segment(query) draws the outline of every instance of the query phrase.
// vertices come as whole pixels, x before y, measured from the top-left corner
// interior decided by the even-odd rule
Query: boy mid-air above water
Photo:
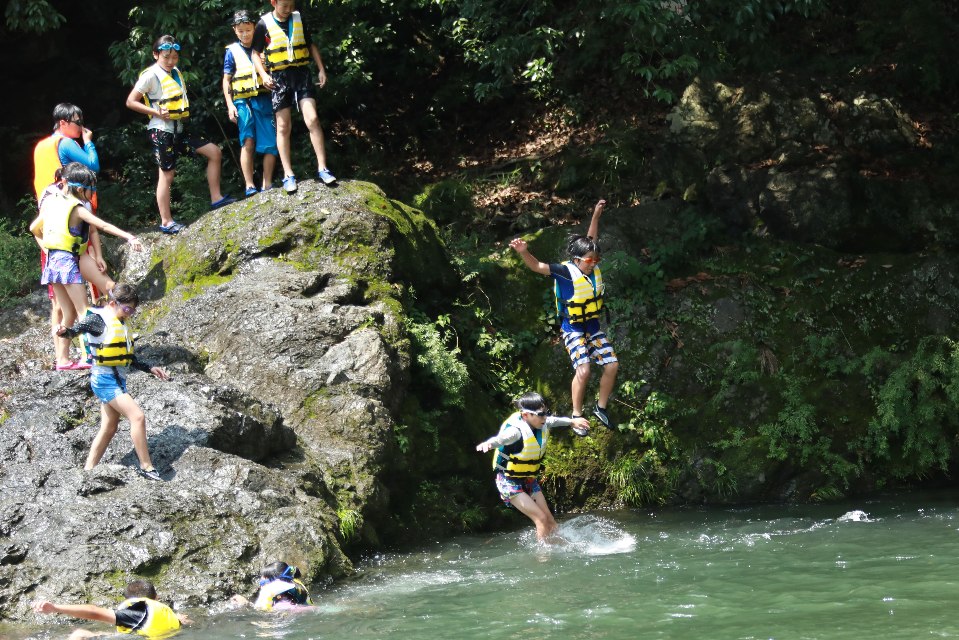
[[[603,304],[604,286],[599,265],[598,223],[606,201],[601,199],[595,206],[589,230],[585,236],[571,236],[566,250],[572,260],[559,264],[548,264],[540,262],[529,253],[526,242],[518,238],[510,243],[531,270],[554,279],[558,314],[563,317],[562,336],[575,372],[571,387],[574,419],[582,416],[586,389],[590,376],[590,360],[603,367],[598,400],[593,412],[605,426],[609,427],[607,408],[618,370],[618,360],[600,324],[599,319]]]
[[[255,28],[252,44],[253,62],[264,86],[272,90],[272,105],[277,127],[277,145],[284,172],[283,189],[291,194],[297,187],[292,167],[290,145],[292,122],[292,108],[298,105],[308,129],[318,164],[318,177],[328,186],[337,180],[327,168],[324,137],[318,118],[314,86],[309,69],[310,58],[318,65],[318,84],[322,89],[327,80],[325,69],[317,48],[304,28],[299,12],[295,11],[295,0],[270,0],[274,10],[262,16]]]

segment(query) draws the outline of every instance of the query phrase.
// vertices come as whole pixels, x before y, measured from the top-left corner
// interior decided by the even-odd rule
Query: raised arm
[[[595,206],[590,226],[587,235],[595,241],[598,241],[598,228],[599,220],[606,202],[605,200],[599,200]]]
[[[88,211],[83,206],[78,206],[73,210],[78,212],[80,218],[92,226],[100,230],[125,239],[129,242],[135,251],[142,251],[143,247],[140,241],[133,235],[111,224],[104,221]]]
[[[496,436],[492,437],[476,446],[476,450],[484,453],[494,448],[498,448],[515,442],[522,438],[522,432],[515,426],[506,429]]]
[[[549,265],[539,261],[529,253],[527,243],[520,238],[516,238],[509,245],[518,252],[528,267],[533,271],[542,275],[550,275]]]
[[[87,604],[73,605],[61,605],[46,601],[40,601],[33,604],[33,611],[36,613],[55,614],[57,613],[88,620],[104,622],[115,625],[116,623],[115,611]]]

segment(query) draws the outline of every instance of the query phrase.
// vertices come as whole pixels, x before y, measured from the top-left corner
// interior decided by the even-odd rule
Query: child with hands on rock
[[[85,254],[92,227],[126,239],[135,251],[143,251],[142,243],[133,235],[97,217],[85,207],[95,192],[97,179],[92,170],[78,163],[71,163],[62,169],[63,192],[46,195],[41,212],[29,227],[43,250],[47,252],[46,263],[41,276],[41,284],[53,285],[55,296],[61,311],[64,325],[73,325],[77,318],[85,316],[87,309],[87,294],[80,268],[81,258]],[[90,363],[71,361],[69,357],[70,339],[58,341],[56,345],[57,370],[90,368]],[[100,263],[95,261],[93,268],[99,270]]]
[[[298,568],[289,565],[282,561],[278,561],[263,568],[260,573],[257,596],[253,603],[241,594],[232,596],[231,601],[242,606],[251,605],[258,609],[269,611],[274,610],[296,610],[308,608],[313,606],[308,590],[301,580],[302,576]]]
[[[33,609],[34,613],[53,614],[62,614],[87,620],[103,622],[116,626],[116,632],[129,634],[134,633],[146,636],[164,636],[193,621],[183,614],[177,614],[168,606],[157,601],[157,594],[154,585],[146,580],[138,579],[128,584],[124,592],[125,599],[115,611],[88,604],[66,605],[43,601],[34,602]],[[73,631],[69,636],[69,640],[108,635],[114,632],[95,632],[80,628]]]
[[[126,390],[126,377],[130,367],[151,373],[165,381],[169,377],[162,369],[139,362],[133,352],[133,335],[124,321],[136,313],[140,298],[132,285],[120,283],[108,292],[108,305],[95,310],[72,328],[57,325],[55,334],[71,337],[84,333],[90,335],[89,341],[94,351],[94,365],[91,372],[91,388],[101,402],[101,427],[91,446],[84,468],[89,471],[97,465],[117,430],[120,417],[126,417],[131,423],[131,436],[140,466],[135,470],[141,475],[151,480],[162,481],[151,461],[148,448],[144,414]]]
[[[529,253],[526,241],[518,238],[509,243],[520,255],[529,269],[537,273],[553,277],[557,314],[564,319],[561,328],[563,340],[575,371],[571,386],[574,418],[582,417],[586,388],[591,374],[590,367],[591,361],[603,368],[598,398],[593,413],[606,427],[610,427],[607,413],[608,401],[614,386],[619,364],[613,349],[601,327],[599,319],[604,300],[604,285],[598,265],[601,259],[598,241],[598,223],[606,201],[600,199],[595,206],[590,226],[586,235],[575,235],[568,238],[567,252],[571,260],[558,264],[547,264],[539,261]]]
[[[517,508],[535,523],[538,542],[545,542],[555,533],[557,526],[537,479],[547,447],[550,430],[557,427],[571,426],[580,435],[586,435],[590,423],[583,417],[571,418],[548,415],[544,399],[539,393],[529,392],[518,399],[515,404],[519,411],[510,416],[501,426],[497,435],[477,445],[476,450],[484,453],[496,448],[493,460],[493,468],[497,471],[495,483],[505,504]]]

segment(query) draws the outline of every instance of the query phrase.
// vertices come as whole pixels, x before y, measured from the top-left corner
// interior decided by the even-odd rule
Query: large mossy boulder
[[[756,239],[734,246],[703,244],[681,254],[681,265],[666,271],[667,288],[644,287],[631,278],[627,268],[607,260],[617,250],[648,263],[644,250],[654,245],[682,248],[689,207],[677,200],[605,211],[600,224],[600,241],[607,259],[602,265],[612,308],[612,324],[603,323],[621,363],[618,386],[610,409],[614,430],[595,429],[590,439],[578,439],[560,432],[551,447],[545,481],[560,509],[644,503],[661,499],[687,501],[819,500],[886,486],[905,486],[950,470],[955,463],[959,374],[959,287],[959,262],[953,254],[842,254],[821,246]],[[534,355],[526,360],[525,370],[558,414],[569,410],[572,370],[557,328],[543,322],[551,316],[551,280],[529,271],[514,251],[506,251],[483,283],[495,312],[502,314],[510,331],[531,330],[542,340]],[[528,236],[531,253],[543,262],[561,262],[568,228],[553,227]],[[588,411],[598,391],[599,370],[595,366],[587,396]]]
[[[654,173],[678,194],[698,192],[703,210],[739,230],[768,232],[781,240],[817,243],[840,251],[909,251],[935,247],[955,250],[959,245],[959,181],[954,161],[955,141],[950,139],[930,141],[920,135],[920,127],[895,100],[847,86],[823,85],[813,80],[771,75],[736,84],[696,79],[685,91],[680,101],[667,117],[666,139],[653,163]]]
[[[402,473],[393,429],[407,402],[411,359],[403,300],[412,288],[427,303],[444,304],[459,281],[433,224],[418,211],[391,200],[372,184],[344,181],[336,191],[307,181],[293,197],[274,190],[206,215],[174,238],[147,231],[139,234],[148,250],[134,254],[126,245],[108,244],[109,259],[123,280],[137,285],[143,298],[135,324],[138,358],[172,372],[168,382],[134,371],[127,386],[146,415],[151,456],[165,483],[155,483],[136,475],[128,424],[124,421],[100,465],[89,473],[81,468],[100,421],[99,405],[83,373],[46,371],[52,347],[40,296],[3,316],[8,343],[18,345],[0,363],[6,386],[0,430],[0,616],[20,620],[28,614],[28,600],[39,598],[110,605],[127,579],[146,577],[156,581],[162,599],[189,606],[222,601],[233,593],[246,593],[259,567],[279,559],[299,566],[311,583],[350,573],[351,564],[342,551],[352,544],[375,545],[391,523],[393,479]]]

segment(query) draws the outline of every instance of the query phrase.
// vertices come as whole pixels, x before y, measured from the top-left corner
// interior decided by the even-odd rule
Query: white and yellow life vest
[[[153,103],[146,95],[142,96],[147,107],[167,108],[171,120],[183,119],[189,117],[189,102],[185,80],[181,72],[175,67],[173,68],[180,80],[179,84],[174,78],[172,74],[165,71],[157,63],[141,72],[140,77],[152,72],[160,81],[161,97]]]
[[[584,322],[599,317],[603,304],[604,285],[601,272],[598,267],[593,269],[591,276],[586,276],[571,261],[562,263],[567,266],[573,279],[574,292],[572,297],[564,301],[561,296],[561,289],[557,281],[554,285],[554,293],[557,310],[557,315],[568,318],[571,323]]]
[[[299,12],[293,11],[289,19],[291,34],[289,35],[280,28],[277,21],[272,13],[263,14],[262,18],[267,27],[270,41],[264,52],[266,60],[266,66],[270,71],[282,69],[293,66],[300,66],[308,64],[310,59],[310,51],[306,44],[303,27]]]
[[[143,622],[134,629],[117,626],[117,631],[121,633],[134,633],[147,636],[162,636],[180,628],[180,622],[176,615],[170,607],[157,601],[145,598],[132,598],[126,600],[119,606],[118,610],[126,609],[137,603],[146,602],[146,616]]]
[[[231,80],[231,92],[233,100],[245,99],[258,95],[261,89],[258,77],[252,60],[240,43],[233,43],[226,48],[232,53],[236,68]]]
[[[88,340],[94,351],[94,361],[97,366],[111,367],[128,366],[132,363],[134,347],[131,333],[126,325],[119,319],[99,309],[94,308],[89,310],[98,315],[104,320],[106,327],[100,336],[89,336]]]
[[[307,587],[299,579],[276,579],[260,587],[254,607],[263,610],[272,610],[275,604],[283,600],[288,600],[292,604],[313,606]]]
[[[517,427],[521,433],[521,439],[514,443],[499,448],[495,451],[493,459],[493,468],[504,473],[507,477],[516,478],[535,477],[539,471],[547,447],[549,435],[548,430],[545,426],[541,429],[541,441],[537,440],[534,430],[521,417],[521,412],[516,412],[507,419],[500,427],[499,434],[511,427]]]
[[[49,250],[55,249],[68,251],[78,256],[86,252],[89,236],[89,225],[85,222],[81,222],[81,232],[79,236],[73,236],[69,229],[69,218],[75,207],[84,205],[81,201],[72,196],[67,196],[62,194],[53,194],[44,199],[41,215],[43,222],[43,246]]]

